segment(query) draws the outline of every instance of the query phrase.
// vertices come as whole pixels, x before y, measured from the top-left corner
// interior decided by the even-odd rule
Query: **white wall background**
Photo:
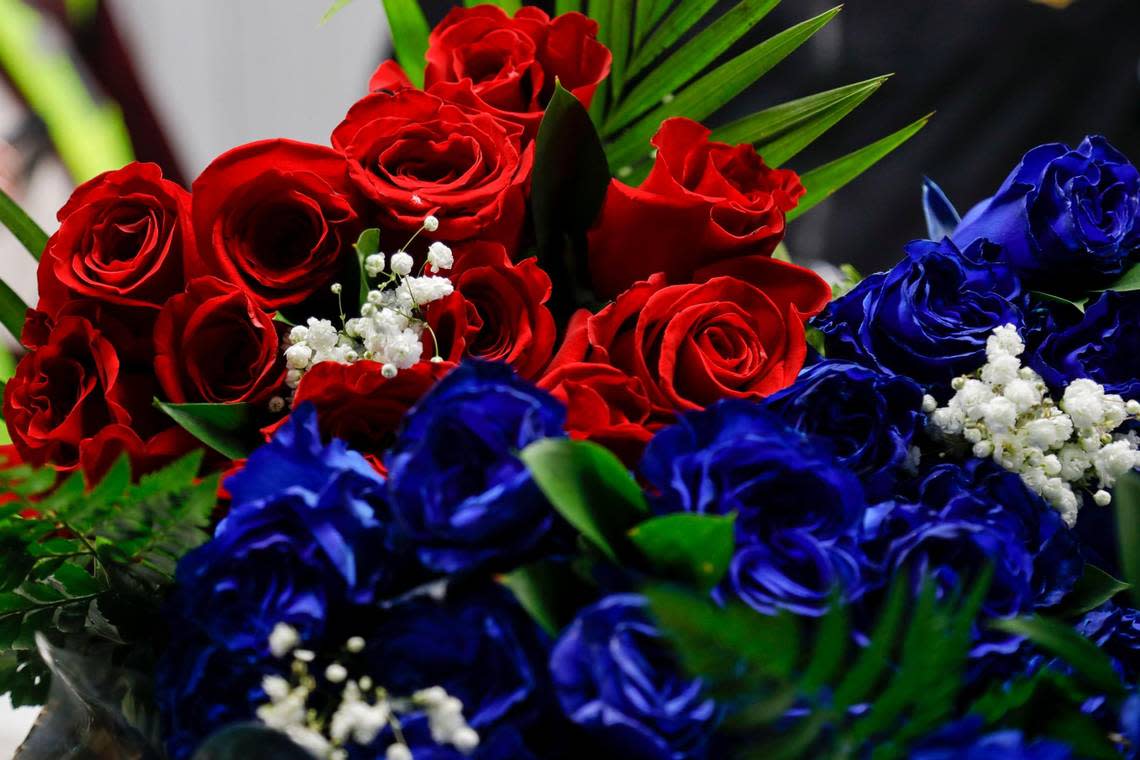
[[[134,52],[137,69],[188,176],[193,178],[217,155],[231,147],[255,139],[282,137],[324,143],[349,106],[365,93],[370,74],[386,50],[386,23],[378,0],[355,0],[323,27],[319,21],[332,0],[108,0],[124,37]],[[72,190],[65,174],[58,166],[39,171],[23,200],[46,230],[53,230],[55,212]],[[0,230],[0,273],[30,304],[35,302],[34,263],[5,230]],[[0,758],[10,758],[35,718],[35,710],[13,711],[6,698],[0,698]],[[0,126],[14,120],[13,103],[0,95]]]

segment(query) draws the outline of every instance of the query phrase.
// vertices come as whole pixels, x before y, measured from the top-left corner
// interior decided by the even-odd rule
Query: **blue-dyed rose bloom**
[[[174,588],[165,613],[170,639],[158,669],[158,700],[163,712],[169,751],[174,758],[188,757],[199,742],[226,723],[251,719],[255,705],[264,699],[259,685],[263,675],[281,667],[268,651],[268,637],[276,624],[284,621],[297,629],[308,646],[317,646],[339,623],[339,613],[354,602],[371,603],[400,576],[399,559],[385,515],[383,481],[360,455],[346,450],[341,442],[322,445],[312,407],[299,407],[271,443],[255,451],[242,474],[228,480],[234,503],[212,540],[187,554],[179,563]]]
[[[389,498],[394,514],[417,547],[418,557],[427,568],[451,574],[490,564],[508,565],[534,553],[556,522],[554,513],[516,453],[538,439],[563,436],[565,408],[547,393],[522,380],[505,364],[469,361],[446,376],[411,410],[388,457]]]
[[[1092,641],[1113,659],[1126,684],[1136,684],[1140,677],[1140,611],[1133,608],[1117,605],[1110,602],[1090,612],[1076,625],[1077,630]]]
[[[1020,280],[1010,268],[998,263],[999,249],[980,240],[962,249],[946,239],[940,242],[916,241],[906,246],[906,258],[888,272],[871,275],[846,294],[833,302],[814,323],[826,337],[827,356],[849,360],[888,374],[904,375],[928,386],[935,395],[948,396],[951,379],[984,365],[986,341],[994,328],[1010,323],[1022,327],[1022,289]]]
[[[967,214],[951,237],[961,246],[984,238],[1002,247],[1006,259],[1034,288],[1053,293],[1078,293],[1087,287],[1103,284],[1120,274],[1140,250],[1140,172],[1101,136],[1088,137],[1075,149],[1059,143],[1043,145],[1028,151],[994,196],[978,204]]]
[[[491,583],[463,590],[452,585],[442,599],[426,594],[412,596],[391,607],[365,635],[368,644],[360,659],[373,680],[395,695],[406,695],[437,684],[462,701],[464,719],[480,736],[479,748],[471,755],[465,755],[451,746],[437,746],[431,739],[428,721],[423,712],[401,716],[401,730],[416,760],[523,760],[542,757],[537,747],[553,732],[547,723],[558,714],[546,665],[550,642],[505,588]],[[371,746],[353,751],[352,757],[362,760],[383,757],[383,751],[394,740],[390,731],[385,731]]]
[[[653,504],[658,513],[685,512],[725,515],[736,512],[736,551],[717,595],[734,595],[764,614],[786,609],[802,615],[818,615],[827,609],[832,591],[840,586],[849,599],[857,595],[860,583],[860,556],[851,539],[865,507],[861,485],[853,473],[840,465],[827,449],[794,429],[772,412],[746,401],[726,399],[705,410],[684,415],[679,422],[658,432],[648,446],[640,468],[653,493]]]
[[[705,694],[701,681],[683,674],[660,630],[648,618],[646,599],[637,594],[618,594],[607,597],[582,611],[555,645],[549,659],[555,693],[566,716],[594,737],[605,756],[633,760],[693,760],[708,757],[710,740],[720,715],[715,702]]]
[[[1105,292],[1088,306],[1082,319],[1075,324],[1047,333],[1028,361],[1056,393],[1078,378],[1089,378],[1104,386],[1106,392],[1118,394],[1127,399],[1140,399],[1140,330],[1135,329],[1140,322],[1140,292]]]
[[[980,718],[967,718],[951,724],[923,741],[911,751],[910,760],[1068,760],[1075,757],[1071,749],[1061,742],[1045,737],[1028,739],[1019,730],[1003,730],[982,735]]]
[[[932,580],[940,597],[952,595],[968,587],[988,564],[994,573],[982,610],[983,617],[1000,618],[1031,613],[1034,609],[1058,603],[1072,588],[1084,567],[1076,541],[1057,513],[1016,476],[988,460],[971,459],[963,464],[938,464],[927,470],[900,501],[877,505],[866,513],[863,550],[881,569],[882,582],[905,570],[917,581],[924,576]],[[982,628],[971,653],[974,657],[1015,652],[1021,642],[1018,638]]]
[[[923,394],[919,386],[906,377],[885,375],[849,362],[828,360],[805,369],[791,386],[767,399],[766,405],[799,431],[827,439],[840,462],[861,477],[869,502],[888,498],[893,492],[899,476],[908,466],[917,437],[924,427],[925,416],[921,409]]]

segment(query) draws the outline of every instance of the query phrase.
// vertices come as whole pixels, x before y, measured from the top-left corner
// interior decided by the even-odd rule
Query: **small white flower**
[[[385,755],[386,760],[413,760],[413,756],[407,745],[400,743],[394,743],[387,748]]]
[[[327,666],[325,672],[325,678],[332,683],[341,683],[345,681],[348,675],[347,670],[343,665],[334,662]]]
[[[277,675],[267,675],[262,680],[262,689],[273,703],[279,702],[285,699],[291,692],[292,688],[286,679]]]
[[[437,217],[433,215],[429,215],[424,218],[423,227],[427,232],[435,232],[439,227],[439,221]]]
[[[384,378],[391,379],[395,377],[398,373],[398,368],[394,364],[386,363],[381,367],[381,373]]]
[[[1015,424],[1017,417],[1017,408],[1011,401],[1003,397],[992,399],[983,406],[983,413],[986,425],[992,431],[1000,433],[1008,431]]]
[[[1016,356],[1004,354],[992,358],[982,369],[981,376],[982,381],[990,385],[1004,386],[1019,378],[1020,362]]]
[[[274,657],[281,658],[295,649],[300,644],[300,636],[297,630],[284,622],[280,622],[275,625],[270,634],[268,641],[270,651]]]
[[[316,758],[326,758],[332,748],[329,741],[316,731],[299,725],[290,725],[284,729],[285,733],[293,742],[307,751]]]
[[[922,402],[922,410],[928,414],[934,412],[938,407],[937,401],[931,394],[924,394]]]
[[[364,266],[367,276],[371,278],[376,278],[384,271],[385,265],[385,255],[382,253],[375,253],[366,257],[364,261]]]
[[[403,251],[400,251],[391,255],[390,264],[391,271],[395,274],[401,276],[406,276],[410,274],[414,266],[414,261],[412,256]]]
[[[360,653],[365,649],[366,643],[362,637],[358,636],[350,637],[346,644],[346,649],[351,653]]]
[[[440,242],[433,242],[429,247],[427,255],[427,261],[433,273],[437,273],[441,270],[450,270],[454,264],[454,261],[452,249],[446,245]]]
[[[1100,489],[1094,493],[1093,498],[1095,504],[1102,507],[1107,506],[1111,503],[1112,498],[1110,493],[1104,489]]]
[[[303,343],[298,343],[287,348],[285,352],[286,364],[288,368],[301,370],[308,367],[313,357],[313,350],[307,345]]]
[[[1003,326],[996,328],[987,340],[986,350],[987,358],[991,360],[1000,356],[1019,356],[1023,353],[1025,346],[1013,324],[1008,324]]]

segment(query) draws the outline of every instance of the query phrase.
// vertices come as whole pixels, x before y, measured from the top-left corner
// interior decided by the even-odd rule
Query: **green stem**
[[[38,262],[48,241],[48,236],[17,203],[0,188],[0,224],[8,228],[16,238]]]
[[[28,307],[16,292],[2,280],[0,280],[0,322],[16,339],[20,337]]]

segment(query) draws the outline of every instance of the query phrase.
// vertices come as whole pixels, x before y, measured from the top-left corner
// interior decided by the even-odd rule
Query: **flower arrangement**
[[[1140,477],[1140,372],[1131,343],[1140,295],[1140,172],[1102,137],[1031,149],[997,191],[962,217],[933,182],[922,191],[929,230],[891,271],[831,284],[790,260],[781,243],[786,226],[914,134],[926,119],[803,175],[782,166],[879,88],[881,78],[786,102],[711,131],[700,123],[828,23],[837,8],[717,62],[778,3],[745,1],[686,36],[712,3],[559,2],[557,16],[511,2],[456,8],[432,31],[414,1],[385,0],[397,47],[323,147],[276,139],[238,147],[216,159],[186,191],[149,164],[131,164],[80,186],[49,238],[4,198],[0,218],[39,259],[40,301],[30,310],[0,291],[0,312],[28,351],[4,389],[3,417],[13,440],[0,480],[0,691],[46,710],[17,757],[294,758],[421,760],[622,757],[651,760],[769,757],[1132,757],[1140,746]]]

